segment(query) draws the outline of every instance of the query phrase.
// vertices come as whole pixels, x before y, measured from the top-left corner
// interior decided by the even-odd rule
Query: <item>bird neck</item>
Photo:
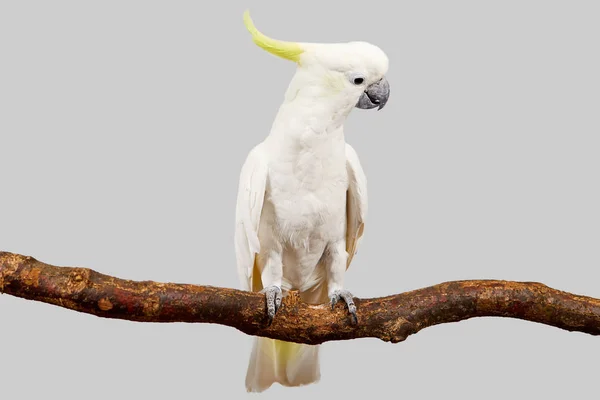
[[[313,71],[305,71],[299,68],[291,81],[285,95],[284,100],[280,107],[273,123],[269,138],[289,142],[304,141],[326,141],[336,138],[343,137],[343,125],[356,103],[340,91],[335,89],[326,75],[317,74]]]

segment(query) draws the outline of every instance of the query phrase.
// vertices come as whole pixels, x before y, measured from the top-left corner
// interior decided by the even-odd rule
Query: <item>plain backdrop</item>
[[[393,2],[313,1],[113,1],[56,1],[2,1],[0,12],[0,248],[56,265],[87,267],[122,278],[238,287],[233,246],[234,210],[240,168],[248,151],[266,135],[294,70],[294,64],[272,56],[254,45],[242,22],[242,12],[248,7],[259,30],[283,40],[326,42],[365,40],[380,46],[390,57],[391,100],[382,111],[354,110],[346,124],[346,136],[361,158],[369,183],[370,211],[360,251],[347,274],[347,288],[359,297],[383,296],[457,279],[499,279],[540,282],[573,293],[599,297],[600,179],[600,3],[593,1],[397,1]],[[0,397],[8,399],[185,399],[246,397],[244,380],[252,339],[233,328],[206,324],[152,324],[103,319],[49,305],[0,295]],[[429,328],[397,345],[373,339],[326,343],[322,349],[322,378],[319,384],[300,388],[271,387],[261,398],[367,398],[376,397],[481,399],[593,397],[597,392],[600,340],[591,336],[515,319],[481,318]]]

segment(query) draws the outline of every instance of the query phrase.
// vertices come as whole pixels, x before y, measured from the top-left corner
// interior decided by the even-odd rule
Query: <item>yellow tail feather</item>
[[[318,353],[319,346],[307,345],[260,337],[255,337],[246,378],[246,387],[248,392],[261,392],[267,389],[274,383],[278,383],[284,386],[299,386],[317,382],[320,378],[320,371]]]

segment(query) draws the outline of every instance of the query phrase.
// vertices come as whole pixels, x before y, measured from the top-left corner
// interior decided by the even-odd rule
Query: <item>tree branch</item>
[[[23,298],[42,302],[102,317],[144,322],[168,322],[213,323],[233,327],[247,334],[309,344],[318,344],[328,341],[372,337],[386,341],[399,342],[426,327],[478,317],[491,316],[516,318],[544,324],[570,331],[577,331],[595,335],[600,335],[600,300],[556,290],[539,283],[490,280],[454,281],[390,296],[370,299],[355,299],[359,321],[358,325],[352,324],[344,305],[339,303],[332,312],[328,305],[309,305],[301,301],[295,292],[286,297],[272,324],[267,326],[265,298],[262,294],[226,288],[180,284],[125,280],[105,275],[86,268],[59,267],[46,264],[29,257],[0,251],[0,292]]]

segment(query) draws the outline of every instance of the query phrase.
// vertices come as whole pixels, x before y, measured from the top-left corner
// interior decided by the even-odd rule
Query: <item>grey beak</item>
[[[370,109],[378,107],[378,111],[382,109],[388,101],[390,92],[390,87],[388,82],[384,76],[382,79],[368,86],[359,99],[356,105],[357,108],[364,109]]]

